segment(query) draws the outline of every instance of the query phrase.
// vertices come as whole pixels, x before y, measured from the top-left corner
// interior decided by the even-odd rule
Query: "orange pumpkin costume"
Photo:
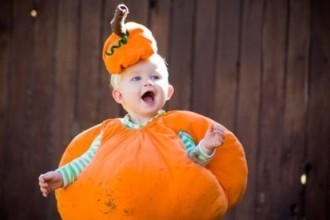
[[[119,119],[110,119],[87,130],[76,136],[66,149],[60,162],[60,166],[67,164],[84,153],[99,134],[103,133],[101,144],[92,161],[80,175],[78,179],[68,187],[56,190],[58,209],[62,218],[66,220],[101,219],[123,219],[152,220],[193,219],[200,220],[217,219],[222,216],[233,206],[238,202],[244,193],[247,182],[247,165],[243,148],[235,136],[229,131],[225,129],[225,136],[223,144],[217,149],[215,154],[207,166],[203,167],[189,159],[183,143],[177,135],[181,130],[192,136],[196,143],[200,142],[208,128],[215,122],[208,118],[189,111],[170,111],[156,118],[142,128],[132,129],[125,127]],[[126,28],[119,27],[116,33],[111,35],[105,43],[103,51],[103,58],[108,72],[120,74],[123,69],[138,62],[157,52],[157,47],[150,31],[143,26],[131,22]],[[127,16],[122,14],[123,19]]]
[[[182,142],[177,135],[181,129],[189,133],[197,143],[202,139],[208,127],[215,122],[203,116],[187,111],[172,111],[158,117],[144,127],[136,130],[127,128],[117,119],[110,119],[78,135],[66,149],[60,164],[63,165],[76,158],[86,151],[96,136],[103,130],[103,137],[100,148],[91,163],[79,177],[70,187],[56,191],[59,211],[63,219],[200,219],[216,219],[224,215],[228,209],[237,203],[245,191],[247,176],[247,167],[244,152],[240,143],[230,131],[225,130],[225,137],[223,145],[217,149],[215,156],[205,168],[188,159]]]

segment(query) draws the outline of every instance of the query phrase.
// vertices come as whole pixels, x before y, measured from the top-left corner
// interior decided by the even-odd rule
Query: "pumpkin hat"
[[[123,4],[119,4],[116,9],[114,17],[111,22],[112,33],[104,43],[103,52],[103,60],[105,64],[107,71],[111,74],[119,74],[126,68],[148,58],[153,54],[157,52],[157,46],[156,41],[153,36],[151,31],[143,25],[133,22],[129,22],[125,23],[125,20],[129,11],[128,10],[127,6]]]

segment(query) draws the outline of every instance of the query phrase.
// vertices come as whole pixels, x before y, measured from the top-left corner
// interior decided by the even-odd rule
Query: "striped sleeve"
[[[101,141],[102,137],[102,133],[100,133],[94,140],[87,151],[79,157],[65,165],[61,167],[56,170],[57,171],[62,175],[64,187],[66,187],[77,179],[79,175],[88,165],[91,162],[100,146]]]
[[[187,152],[188,157],[194,161],[195,162],[203,166],[207,165],[207,163],[211,160],[215,153],[215,152],[211,155],[206,154],[201,148],[201,146],[199,143],[196,147],[196,144],[191,136],[187,133],[183,131],[179,131],[179,136],[184,145]]]

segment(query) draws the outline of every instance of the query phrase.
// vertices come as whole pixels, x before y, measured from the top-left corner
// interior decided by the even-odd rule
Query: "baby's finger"
[[[47,192],[43,192],[42,195],[46,198],[47,197],[49,193]]]
[[[223,133],[223,129],[224,130],[222,126],[218,125],[214,124],[216,125],[213,125],[213,130],[220,132],[221,130]]]
[[[40,192],[41,190],[42,194],[44,194],[48,193],[48,189],[44,187],[40,187]]]
[[[221,131],[218,131],[214,132],[214,134],[217,138],[221,138],[219,137],[223,138],[224,137],[224,133]]]
[[[213,125],[209,126],[206,132],[207,133],[213,133]]]
[[[222,144],[224,140],[224,136],[220,133],[216,133],[215,135],[216,139],[220,146]]]
[[[40,175],[38,179],[39,179],[39,182],[45,182],[44,176],[42,175]]]
[[[223,137],[224,135],[224,131],[221,129],[215,129],[213,132],[213,134],[220,136],[222,136]]]
[[[47,183],[42,183],[38,185],[43,188],[48,188],[49,186],[49,184]]]

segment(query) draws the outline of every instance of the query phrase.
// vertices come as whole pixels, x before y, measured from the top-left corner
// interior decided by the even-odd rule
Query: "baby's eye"
[[[151,80],[155,81],[160,79],[160,76],[156,75],[153,75],[149,78],[151,78]]]
[[[131,81],[137,81],[141,80],[141,77],[140,76],[136,76],[132,78]]]

